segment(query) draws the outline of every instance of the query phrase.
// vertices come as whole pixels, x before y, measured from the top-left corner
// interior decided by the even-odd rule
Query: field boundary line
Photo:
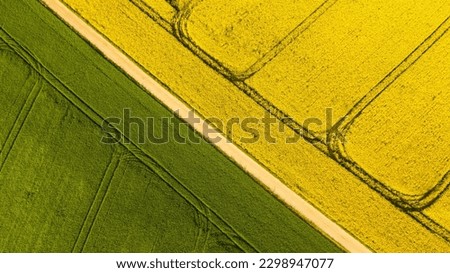
[[[147,92],[158,100],[168,108],[174,110],[179,110],[179,117],[187,122],[197,132],[202,135],[203,127],[204,126],[214,133],[207,136],[203,135],[206,140],[221,139],[214,146],[267,188],[277,197],[310,223],[343,248],[351,252],[371,252],[371,250],[360,242],[341,227],[327,217],[311,204],[290,189],[277,178],[234,144],[230,143],[219,131],[208,124],[199,115],[195,114],[195,118],[199,119],[201,123],[193,123],[186,119],[192,111],[191,109],[146,73],[137,65],[93,28],[58,0],[42,0],[42,2],[83,37],[89,41],[94,46],[109,60],[114,63],[143,87]]]

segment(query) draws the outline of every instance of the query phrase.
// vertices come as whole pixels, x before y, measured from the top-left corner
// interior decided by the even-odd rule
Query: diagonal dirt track
[[[192,110],[147,74],[137,65],[101,35],[63,4],[57,0],[42,0],[42,2],[54,12],[63,20],[82,36],[98,49],[104,56],[114,63],[146,89],[148,93],[155,97],[170,109],[174,111],[178,110],[179,116],[187,122],[198,132],[208,139],[213,140],[215,146],[238,165],[259,181],[265,187],[286,204],[345,249],[351,252],[370,252],[370,250],[335,223],[329,219],[313,206],[288,188],[282,182],[235,145],[231,143],[221,134],[198,116],[194,117],[201,121],[197,123],[193,123],[192,118],[188,119],[188,115]],[[207,128],[208,135],[203,134],[205,128]]]

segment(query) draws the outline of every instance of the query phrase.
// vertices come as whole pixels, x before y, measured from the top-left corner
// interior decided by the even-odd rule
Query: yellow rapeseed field
[[[346,137],[346,153],[357,163],[393,189],[406,195],[417,196],[422,196],[437,186],[450,169],[450,108],[450,47],[450,34],[448,31],[417,63],[407,70],[372,103],[367,106],[362,113],[349,127]]]
[[[254,72],[261,62],[265,63],[276,52],[299,35],[301,28],[296,26],[301,26],[303,21],[309,22],[307,18],[323,4],[324,0],[285,0],[282,5],[275,5],[263,0],[238,1],[204,0],[193,3],[190,8],[180,13],[177,24],[180,30],[182,38],[192,41],[191,47],[217,59],[218,64],[229,70],[236,77],[244,77],[250,73]],[[323,9],[319,9],[318,14]]]
[[[136,3],[140,2],[150,8],[151,8],[165,20],[170,22],[176,14],[173,8],[167,1],[163,0],[136,0]]]
[[[262,123],[254,124],[254,133],[250,134],[237,126],[222,128],[217,120],[213,123],[240,147],[283,181],[288,186],[373,250],[383,252],[450,251],[450,218],[449,214],[450,194],[445,191],[445,175],[449,167],[448,147],[449,137],[449,46],[446,21],[450,8],[445,0],[416,1],[412,0],[388,1],[287,1],[286,6],[265,1],[169,1],[173,7],[168,7],[164,1],[129,0],[62,0],[156,79],[205,118],[215,117],[223,122],[236,118],[256,117],[263,118],[269,111],[278,118],[267,131]],[[320,136],[318,141],[300,138],[294,144],[287,141],[304,132],[303,121],[311,116],[324,122],[310,131]],[[433,188],[439,190],[435,198],[419,205],[414,203]],[[325,117],[326,108],[332,108],[333,118]],[[420,195],[410,200],[401,195]],[[280,123],[284,118],[291,118],[292,122]],[[334,123],[325,128],[327,119]],[[248,138],[259,138],[250,144]],[[343,116],[342,122],[331,128]],[[267,141],[269,132],[273,140]]]
[[[296,120],[302,121],[310,117],[317,117],[325,121],[324,108],[333,108],[333,117],[337,120],[343,116],[373,87],[391,71],[450,15],[450,5],[444,5],[445,1],[419,1],[409,0],[389,1],[370,0],[366,1],[339,1],[319,18],[292,43],[258,73],[248,80],[248,84],[256,89],[262,95]],[[320,133],[327,129],[323,126],[311,129]]]

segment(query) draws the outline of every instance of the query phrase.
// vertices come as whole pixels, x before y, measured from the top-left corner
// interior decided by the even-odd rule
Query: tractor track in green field
[[[166,170],[152,158],[134,145],[121,143],[128,151],[134,155],[136,159],[146,166],[162,179],[172,189],[181,197],[194,207],[197,212],[214,224],[221,231],[238,246],[241,250],[253,252],[258,251],[251,243],[235,230],[235,228],[227,223],[223,217],[216,213],[187,187],[167,170]]]
[[[32,108],[34,103],[42,88],[42,82],[36,71],[30,68],[30,76],[26,82],[32,84],[31,91],[29,91],[26,99],[21,108],[20,112],[16,117],[10,131],[7,134],[5,142],[2,146],[0,152],[0,173],[2,169],[4,164],[8,157],[10,151],[13,146],[20,131],[28,115]],[[7,50],[12,52],[21,58],[27,63],[30,64],[29,60],[21,54],[13,47],[7,42],[10,37],[5,35],[5,31],[0,26],[0,50]],[[37,67],[35,62],[31,62],[33,64],[32,67]]]
[[[1,150],[0,155],[0,173],[16,140],[29,114],[38,95],[42,89],[42,84],[41,79],[37,78],[31,91],[28,96],[11,129],[7,136],[6,140]]]
[[[72,252],[76,253],[83,252],[84,247],[88,239],[93,226],[94,225],[100,210],[103,204],[117,169],[120,164],[122,155],[121,149],[116,148],[114,152],[111,157],[110,162],[105,170],[102,180],[99,186],[96,194],[94,198],[87,214],[83,222],[83,225],[80,231],[72,249]]]

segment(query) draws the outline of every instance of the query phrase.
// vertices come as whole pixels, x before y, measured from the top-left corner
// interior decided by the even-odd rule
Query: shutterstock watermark
[[[150,143],[155,144],[163,144],[171,142],[196,144],[201,143],[203,137],[193,133],[189,126],[196,128],[200,131],[202,136],[212,143],[216,143],[224,139],[217,134],[221,131],[229,140],[238,135],[240,136],[238,140],[233,140],[243,143],[255,143],[262,141],[269,143],[276,143],[280,140],[275,137],[278,133],[285,133],[289,127],[296,132],[283,139],[284,142],[292,144],[296,143],[305,138],[311,141],[319,141],[310,132],[312,128],[321,128],[325,131],[329,130],[333,124],[333,113],[332,108],[326,108],[322,119],[317,117],[306,118],[303,122],[300,123],[291,118],[287,118],[279,119],[273,115],[266,111],[263,117],[244,117],[246,118],[233,117],[227,120],[213,117],[208,118],[203,121],[198,116],[195,111],[189,111],[184,119],[179,118],[179,111],[175,111],[175,115],[168,117],[148,117],[134,116],[131,109],[124,109],[121,117],[109,117],[103,120],[102,129],[105,133],[100,142],[106,144],[114,144],[120,142],[128,144],[132,141],[138,144]]]

